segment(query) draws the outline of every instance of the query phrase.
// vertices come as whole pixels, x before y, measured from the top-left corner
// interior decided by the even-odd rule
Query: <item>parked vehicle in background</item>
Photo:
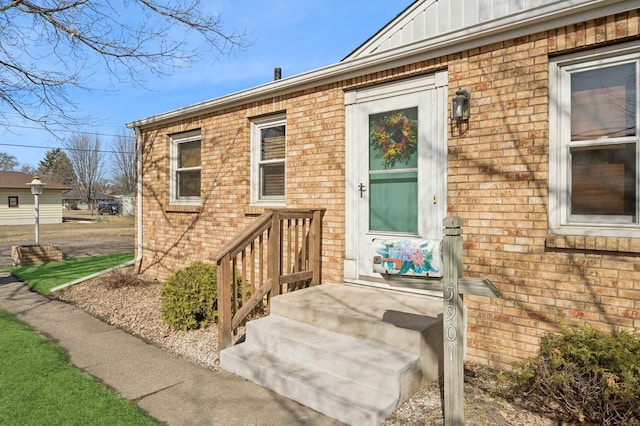
[[[119,202],[99,202],[98,205],[98,214],[101,215],[107,214],[108,215],[118,215],[121,207]]]

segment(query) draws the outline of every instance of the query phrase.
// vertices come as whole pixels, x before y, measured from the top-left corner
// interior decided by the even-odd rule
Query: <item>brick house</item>
[[[322,224],[322,282],[347,282],[387,288],[394,277],[383,276],[373,269],[370,253],[374,236],[407,236],[440,240],[444,216],[451,215],[463,218],[465,275],[489,278],[504,294],[499,300],[471,295],[464,300],[468,310],[468,357],[480,363],[501,367],[536,353],[539,335],[563,324],[591,324],[607,330],[640,327],[640,172],[639,167],[640,1],[592,0],[563,1],[417,0],[340,63],[129,123],[136,132],[139,164],[138,260],[144,274],[161,279],[195,260],[207,260],[267,208],[326,208]],[[469,117],[458,117],[451,101],[459,94],[470,95]]]

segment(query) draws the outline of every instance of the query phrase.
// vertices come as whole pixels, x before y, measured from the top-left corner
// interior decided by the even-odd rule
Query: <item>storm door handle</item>
[[[358,187],[359,192],[360,194],[360,198],[364,198],[363,197],[364,192],[366,192],[366,186],[362,183],[360,183]]]

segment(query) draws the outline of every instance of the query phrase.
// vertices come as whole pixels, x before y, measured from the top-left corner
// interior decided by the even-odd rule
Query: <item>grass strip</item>
[[[69,363],[63,351],[7,312],[0,311],[0,424],[7,425],[158,425],[157,421],[132,404]]]
[[[112,254],[78,258],[41,264],[22,266],[14,266],[5,268],[15,276],[26,283],[35,290],[44,295],[49,295],[51,289],[67,283],[122,264],[134,259],[134,253],[120,253],[118,254]]]

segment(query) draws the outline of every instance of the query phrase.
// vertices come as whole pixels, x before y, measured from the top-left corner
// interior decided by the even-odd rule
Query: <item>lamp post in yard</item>
[[[39,196],[42,195],[45,184],[40,179],[38,176],[34,176],[32,181],[25,184],[30,187],[31,192],[34,196],[35,222],[35,244],[19,246],[12,246],[12,251],[11,253],[13,266],[18,266],[44,263],[62,260],[62,252],[61,247],[49,244],[40,245],[39,236]]]
[[[39,246],[39,196],[43,193],[44,183],[42,183],[38,176],[35,176],[31,182],[26,185],[30,185],[31,192],[34,196],[35,204],[35,244]]]

